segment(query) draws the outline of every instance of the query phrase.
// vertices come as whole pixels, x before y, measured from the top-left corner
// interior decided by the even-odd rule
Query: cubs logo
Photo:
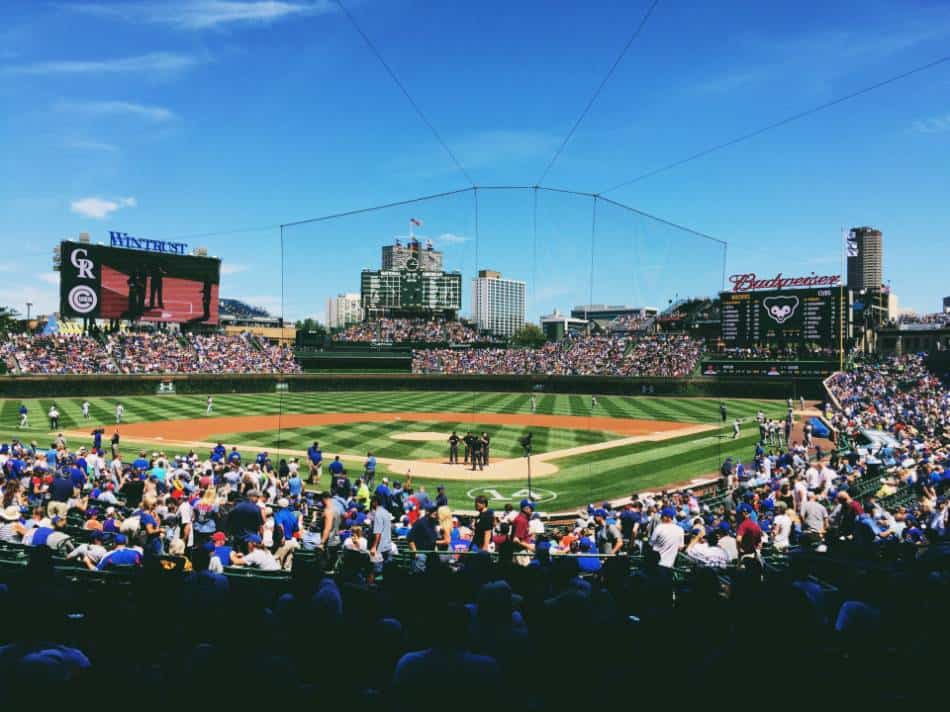
[[[791,318],[795,313],[799,305],[799,301],[798,297],[792,296],[774,296],[763,299],[763,306],[771,319],[779,324],[783,324]]]

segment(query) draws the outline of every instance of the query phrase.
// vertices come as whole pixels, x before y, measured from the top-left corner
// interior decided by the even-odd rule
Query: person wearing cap
[[[364,465],[364,481],[369,490],[372,491],[375,485],[375,475],[377,464],[377,460],[372,452],[367,452],[367,459]]]
[[[375,489],[374,495],[379,501],[381,506],[389,510],[391,506],[392,493],[389,486],[389,480],[387,477],[383,477],[380,484]]]
[[[27,533],[27,528],[21,523],[20,519],[21,515],[19,507],[15,503],[4,508],[0,514],[0,542],[7,543],[21,543],[25,534]]]
[[[513,521],[512,530],[512,540],[514,544],[516,554],[522,554],[514,559],[520,565],[528,565],[534,550],[533,538],[530,533],[530,520],[535,508],[534,503],[529,499],[525,498],[520,501],[520,511]]]
[[[118,534],[114,536],[115,548],[104,556],[96,566],[97,570],[106,570],[114,568],[137,567],[142,566],[142,554],[135,550],[127,547],[128,540],[125,534]]]
[[[300,522],[299,515],[291,509],[289,500],[283,496],[276,503],[277,510],[274,514],[274,522],[283,535],[283,540],[274,553],[275,557],[285,570],[290,570],[293,559],[292,553],[299,547],[297,536],[300,530]]]
[[[453,430],[448,439],[449,449],[449,464],[458,464],[458,450],[460,439],[456,431]]]
[[[650,538],[650,544],[652,548],[660,557],[659,565],[668,568],[673,568],[678,553],[685,545],[685,533],[682,527],[675,523],[676,511],[673,507],[667,506],[660,510],[660,522],[654,529]]]
[[[254,534],[250,534],[245,539],[245,543],[248,549],[248,553],[244,554],[236,553],[232,555],[233,566],[247,566],[257,568],[263,571],[277,571],[281,569],[280,564],[274,556],[267,548],[263,546],[261,536]]]
[[[211,538],[211,544],[210,548],[211,560],[209,563],[209,569],[215,573],[221,573],[224,567],[231,566],[234,562],[235,553],[232,547],[227,544],[227,538],[224,532],[219,531],[214,533]]]
[[[308,449],[307,454],[309,466],[309,474],[308,483],[312,485],[319,485],[322,469],[323,455],[318,442],[313,440],[313,444]]]
[[[439,507],[448,506],[448,499],[445,493],[445,489],[444,485],[437,485],[437,494],[435,502],[436,506]]]
[[[28,422],[28,411],[27,407],[24,402],[20,404],[19,410],[19,414],[20,418],[18,428],[20,429],[24,429],[29,427]]]
[[[597,526],[596,537],[598,552],[604,555],[617,555],[623,547],[624,541],[620,528],[615,524],[607,523],[607,512],[604,508],[599,508],[594,511],[594,520]]]
[[[360,478],[357,478],[354,484],[355,493],[354,498],[356,501],[364,506],[368,506],[370,498],[370,490],[365,481]]]

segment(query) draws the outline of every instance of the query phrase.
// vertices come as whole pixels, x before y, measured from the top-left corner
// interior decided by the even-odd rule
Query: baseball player
[[[115,408],[115,412],[116,424],[120,424],[125,411],[124,406],[120,403],[118,403]]]
[[[84,419],[89,419],[90,403],[88,400],[84,400],[81,407],[82,409],[82,415]]]
[[[18,427],[22,429],[28,427],[28,410],[25,404],[21,403],[19,410],[19,414],[20,418]]]
[[[211,415],[213,408],[213,397],[210,395],[208,395],[207,400],[206,415]]]

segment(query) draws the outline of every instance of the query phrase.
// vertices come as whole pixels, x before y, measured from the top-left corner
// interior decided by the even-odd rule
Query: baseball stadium
[[[928,107],[924,79],[950,63],[922,56],[894,75],[875,76],[919,44],[944,41],[945,12],[903,8],[889,24],[865,21],[889,2],[814,9],[806,25],[774,3],[740,10],[704,4],[426,3],[101,0],[94,3],[23,4],[2,34],[0,87],[33,107],[10,113],[10,155],[27,152],[2,214],[29,212],[0,266],[0,602],[11,615],[0,629],[0,686],[8,703],[296,706],[398,711],[497,704],[535,710],[722,703],[722,690],[771,699],[788,677],[805,680],[805,693],[867,706],[933,704],[950,616],[950,296],[939,311],[909,309],[932,298],[946,246],[934,217],[926,252],[913,253],[912,236],[945,207],[941,144],[949,121]],[[904,100],[853,113],[819,137],[807,122],[917,81]],[[736,89],[752,94],[765,77],[772,88],[753,104],[719,103]],[[702,79],[716,65],[745,52],[758,63]],[[36,26],[51,41],[22,46]],[[885,264],[885,228],[899,247]],[[64,180],[76,198],[55,207]],[[730,161],[744,155],[754,170],[738,171]],[[833,77],[810,66],[841,63]],[[861,70],[867,83],[842,89]],[[56,58],[27,59],[53,46]]]

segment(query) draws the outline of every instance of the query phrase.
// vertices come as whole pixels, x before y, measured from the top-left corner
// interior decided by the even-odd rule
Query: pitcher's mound
[[[423,442],[436,441],[442,442],[447,441],[449,435],[436,432],[417,431],[411,432],[402,432],[392,433],[388,436],[393,440],[412,441],[419,441]]]

